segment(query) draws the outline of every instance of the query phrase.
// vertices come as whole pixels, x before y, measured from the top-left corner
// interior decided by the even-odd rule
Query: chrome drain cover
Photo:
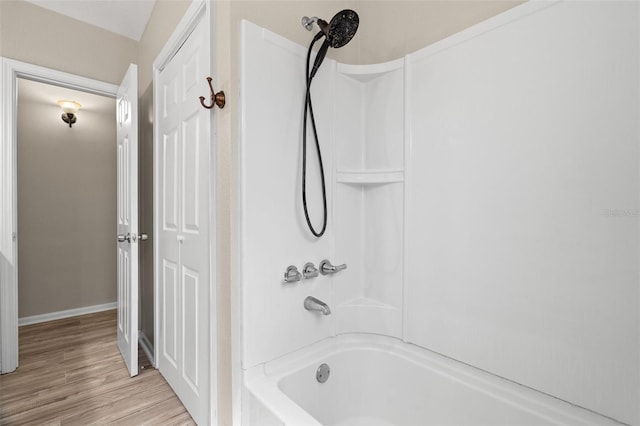
[[[316,377],[317,381],[321,383],[325,383],[328,379],[330,374],[330,367],[326,363],[322,363],[318,368],[316,372]]]

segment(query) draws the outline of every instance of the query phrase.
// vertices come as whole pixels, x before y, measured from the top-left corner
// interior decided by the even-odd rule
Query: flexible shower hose
[[[312,104],[310,91],[311,83],[323,60],[329,45],[326,39],[315,58],[313,69],[309,71],[312,49],[314,45],[324,34],[320,31],[314,38],[311,43],[308,50],[306,66],[306,94],[304,110],[303,143],[302,183],[302,195],[305,218],[308,226],[312,234],[316,237],[320,237],[324,234],[327,224],[327,203],[325,179],[323,164]],[[310,219],[307,205],[306,186],[307,126],[308,122],[307,117],[310,116],[316,149],[318,156],[322,187],[323,211],[323,224],[320,232],[316,231]]]

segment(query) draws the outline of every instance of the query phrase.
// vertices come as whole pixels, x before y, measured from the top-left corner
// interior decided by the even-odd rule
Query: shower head
[[[354,11],[349,9],[345,9],[336,14],[329,23],[320,18],[314,17],[310,18],[306,16],[302,18],[302,24],[308,31],[312,31],[314,21],[320,27],[322,35],[325,36],[328,47],[339,48],[344,46],[354,37],[359,25],[359,19],[358,14]]]
[[[346,9],[339,12],[333,17],[329,23],[322,19],[315,17],[310,18],[306,16],[302,18],[302,25],[310,32],[314,22],[319,26],[320,30],[313,39],[309,48],[309,55],[315,42],[324,36],[325,39],[317,54],[311,71],[308,75],[310,81],[318,70],[325,57],[329,47],[338,48],[342,47],[348,43],[356,34],[359,24],[359,19],[358,15],[354,10]]]
[[[336,48],[344,47],[355,35],[359,25],[359,15],[354,11],[346,8],[335,15],[328,24],[323,19],[318,19],[317,24],[325,35],[326,39],[331,47]]]

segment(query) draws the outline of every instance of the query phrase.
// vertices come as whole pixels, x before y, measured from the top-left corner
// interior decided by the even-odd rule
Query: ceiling
[[[156,0],[25,0],[31,3],[53,11],[138,41],[140,40],[148,22]]]

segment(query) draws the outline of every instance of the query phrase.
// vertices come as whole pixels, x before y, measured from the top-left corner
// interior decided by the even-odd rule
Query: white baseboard
[[[151,363],[154,367],[156,366],[155,361],[153,347],[145,333],[141,330],[139,330],[139,344],[145,353]]]
[[[19,317],[18,324],[19,326],[28,325],[66,318],[82,315],[100,312],[115,309],[117,308],[117,302],[113,302],[111,303],[89,306],[67,310],[43,314],[20,318]]]

